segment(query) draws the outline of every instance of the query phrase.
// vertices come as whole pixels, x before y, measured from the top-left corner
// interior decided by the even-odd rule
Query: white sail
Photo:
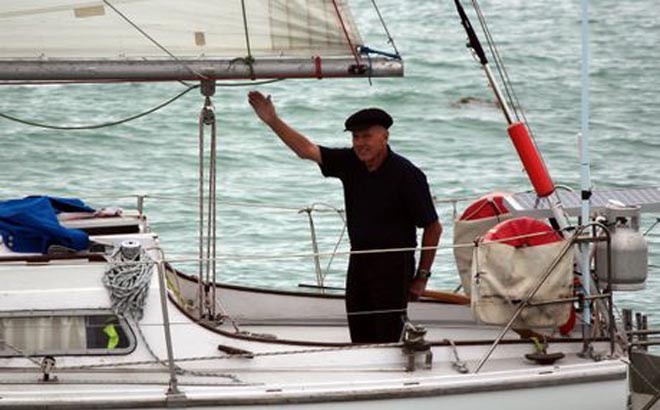
[[[150,78],[139,70],[151,70],[149,62],[171,62],[174,73],[157,73],[163,77],[200,77],[200,74],[218,78],[269,76],[262,70],[273,61],[287,61],[296,64],[291,76],[319,76],[318,58],[359,61],[355,54],[357,47],[363,44],[346,0],[119,0],[97,1],[53,0],[5,0],[0,10],[0,62],[5,69],[0,69],[0,79],[83,79],[92,70],[98,75],[112,67],[106,78],[122,78],[122,72],[128,70],[140,79]],[[225,76],[205,69],[199,62],[239,62],[239,71],[229,75],[230,67],[224,66]],[[300,62],[311,62],[311,57],[318,60],[303,74],[297,71]],[[254,67],[240,68],[241,62],[255,60]],[[78,73],[69,76],[56,73],[72,70]],[[94,62],[94,66],[80,66],[81,62]],[[170,70],[167,65],[158,67],[156,71]],[[27,69],[31,74],[21,74]]]

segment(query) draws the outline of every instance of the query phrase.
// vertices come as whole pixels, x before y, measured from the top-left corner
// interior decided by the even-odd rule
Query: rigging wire
[[[481,26],[486,38],[487,43],[504,87],[507,97],[508,102],[515,115],[519,122],[521,118],[528,130],[532,141],[536,147],[538,152],[545,164],[546,162],[541,152],[538,148],[533,130],[527,118],[524,110],[512,85],[512,82],[487,23],[482,11],[477,0],[471,0]]]
[[[388,39],[387,41],[392,47],[396,55],[396,56],[400,57],[400,54],[397,48],[394,40],[391,34],[379,9],[379,8],[376,3],[376,0],[371,1],[386,34]]]
[[[644,232],[643,236],[647,236],[660,222],[660,217],[657,217],[655,222]]]
[[[246,7],[245,6],[245,0],[241,0],[242,15],[243,21],[246,44],[247,52],[248,53],[247,57],[243,58],[236,59],[237,61],[241,61],[245,63],[248,67],[250,71],[250,75],[252,80],[256,79],[256,77],[253,64],[255,60],[252,54],[248,27]]]
[[[472,0],[472,3],[485,36],[487,44],[499,75],[503,84],[505,92],[507,96],[507,101],[514,113],[518,121],[520,120],[517,109],[512,96],[513,92],[510,79],[507,71],[502,60],[494,40],[491,34],[477,0]]]

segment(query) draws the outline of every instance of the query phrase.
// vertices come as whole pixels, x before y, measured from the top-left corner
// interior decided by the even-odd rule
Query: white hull
[[[86,409],[107,408],[164,408],[178,407],[208,409],[235,406],[251,409],[274,408],[310,408],[329,409],[340,408],[363,409],[389,409],[412,408],[427,409],[448,408],[462,410],[490,408],[495,409],[529,409],[531,399],[535,409],[543,410],[576,408],[578,402],[581,409],[605,410],[619,410],[627,408],[627,385],[625,379],[625,365],[621,364],[602,371],[602,379],[589,382],[562,381],[563,375],[550,376],[523,374],[508,379],[500,375],[491,375],[474,380],[468,379],[453,383],[440,379],[420,379],[418,386],[405,378],[377,383],[329,384],[310,385],[306,384],[296,385],[274,384],[264,388],[212,387],[190,386],[183,389],[185,396],[167,396],[167,386],[126,386],[80,385],[62,386],[52,389],[42,385],[38,389],[28,388],[8,392],[3,388],[3,408],[25,409],[32,408],[65,409],[82,408]]]
[[[216,327],[199,323],[176,303],[186,292],[193,291],[195,283],[179,277],[178,290],[171,290],[166,306],[177,373],[175,382],[168,370],[164,320],[157,270],[153,272],[142,319],[137,323],[131,322],[131,346],[102,354],[57,354],[55,367],[46,382],[39,367],[44,355],[15,351],[0,357],[0,408],[14,409],[171,408],[214,408],[240,406],[247,408],[402,408],[406,406],[424,408],[481,409],[485,408],[529,409],[531,398],[536,409],[572,408],[578,402],[583,409],[624,409],[628,399],[627,365],[617,357],[600,361],[581,357],[582,340],[568,339],[551,343],[550,350],[564,352],[565,358],[551,366],[538,365],[523,358],[535,348],[511,331],[478,373],[474,372],[501,329],[476,323],[467,307],[435,302],[414,303],[410,315],[427,328],[426,347],[411,353],[403,345],[363,346],[349,344],[342,297],[321,297],[218,287],[218,295],[237,328],[228,320]],[[0,274],[4,284],[0,292],[0,312],[4,317],[67,314],[111,311],[110,297],[102,282],[107,263],[68,259],[42,263],[0,262]],[[96,236],[94,240],[116,244],[128,238],[139,240],[155,259],[160,259],[156,236],[145,234]],[[592,344],[598,353],[610,353],[610,343],[603,340]],[[176,385],[177,394],[167,394],[171,385]],[[458,371],[463,364],[469,373]]]

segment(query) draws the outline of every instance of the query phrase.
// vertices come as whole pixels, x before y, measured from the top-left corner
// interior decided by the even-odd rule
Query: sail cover
[[[68,229],[61,226],[56,215],[61,212],[94,212],[94,209],[87,206],[77,198],[61,198],[42,196],[35,196],[15,200],[0,201],[0,234],[5,245],[14,252],[32,252],[47,253],[50,246],[57,245],[76,250],[85,249],[88,245],[88,236],[85,232],[74,229]]]
[[[78,79],[77,75],[85,76],[87,71],[104,72],[111,63],[115,72],[105,77],[118,78],[127,67],[140,78],[140,70],[149,70],[153,63],[169,62],[189,77],[222,77],[199,63],[212,64],[222,62],[239,66],[254,63],[249,76],[254,78],[260,62],[283,62],[316,59],[314,70],[319,75],[319,57],[356,60],[355,50],[363,44],[346,0],[107,0],[103,1],[59,0],[5,0],[0,11],[0,60],[5,70],[0,70],[0,80],[19,79]],[[54,74],[54,70],[74,69],[78,74],[65,78]],[[36,69],[41,73],[41,78],[27,78],[22,72]],[[13,67],[13,73],[2,72]],[[80,66],[86,62],[95,65]]]

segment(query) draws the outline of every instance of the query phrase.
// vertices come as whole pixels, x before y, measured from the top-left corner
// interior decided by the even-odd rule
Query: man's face
[[[352,140],[353,148],[360,161],[369,163],[380,156],[385,154],[387,150],[388,130],[379,125],[374,125],[361,130],[352,131]]]

